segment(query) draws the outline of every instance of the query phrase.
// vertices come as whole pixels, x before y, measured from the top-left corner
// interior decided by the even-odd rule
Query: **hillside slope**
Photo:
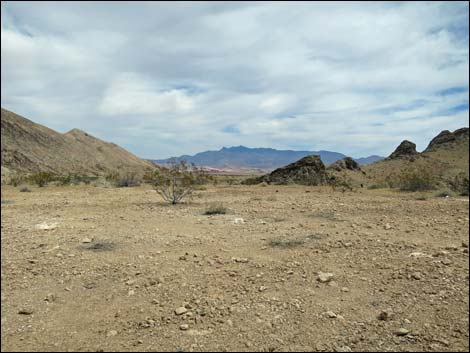
[[[124,170],[142,171],[147,168],[155,167],[149,162],[141,159],[115,144],[103,141],[77,129],[72,130],[64,134],[59,133],[55,131],[2,108],[1,113],[1,160],[2,170],[8,170],[18,172],[38,172],[43,171],[61,174],[77,173],[83,175],[101,175],[111,171]]]
[[[364,169],[367,174],[368,179],[373,182],[380,183],[392,182],[405,172],[411,170],[419,170],[430,173],[435,177],[444,182],[461,173],[469,174],[469,128],[462,128],[451,132],[445,130],[431,140],[427,148],[421,153],[416,151],[415,144],[409,141],[403,141],[391,155],[385,159],[365,166]]]

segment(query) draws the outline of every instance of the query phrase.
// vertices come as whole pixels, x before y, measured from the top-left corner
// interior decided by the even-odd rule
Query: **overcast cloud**
[[[440,130],[452,130],[469,125],[469,2],[326,3],[255,3],[67,2],[6,2],[1,3],[1,103],[3,107],[61,132],[77,127],[103,139],[114,142],[144,158],[161,158],[235,145],[310,150],[331,150],[357,157],[373,154],[388,155],[404,139],[413,140],[421,151]]]

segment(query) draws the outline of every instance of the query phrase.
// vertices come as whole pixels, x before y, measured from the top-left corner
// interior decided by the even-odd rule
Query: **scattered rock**
[[[51,303],[52,301],[53,303],[56,299],[56,295],[52,293],[49,293],[45,298],[44,300]]]
[[[244,224],[245,222],[243,218],[235,218],[233,221],[234,224]]]
[[[189,325],[187,324],[183,324],[179,326],[180,330],[181,330],[185,331],[189,329]]]
[[[330,273],[318,272],[318,276],[317,280],[322,283],[326,283],[330,281],[334,278],[334,274],[332,273]]]
[[[176,308],[174,312],[175,312],[175,314],[179,316],[180,315],[184,314],[188,312],[188,308],[187,310],[184,306],[182,307],[180,307]]]
[[[119,333],[115,330],[110,330],[109,332],[108,330],[107,337],[109,337],[115,336]]]
[[[42,230],[51,230],[57,228],[58,224],[59,223],[54,223],[48,224],[45,222],[38,224],[34,227],[37,229]]]
[[[423,274],[420,272],[413,272],[411,275],[412,278],[416,280],[420,280],[424,278]]]
[[[336,313],[335,313],[332,311],[328,311],[324,313],[327,317],[331,318],[335,318],[337,317]]]
[[[23,308],[18,311],[18,314],[23,315],[29,315],[33,314],[33,310],[28,308]]]
[[[449,265],[453,263],[452,262],[450,259],[446,258],[445,258],[441,260],[441,263],[445,265]]]
[[[418,257],[416,258],[423,257],[431,257],[430,255],[420,252],[414,252],[412,253],[408,256],[413,257]]]
[[[387,309],[380,312],[377,317],[378,320],[385,321],[391,320],[393,313],[391,309]]]
[[[397,336],[404,336],[408,335],[410,331],[404,328],[401,328],[397,330],[393,333]]]
[[[82,239],[81,242],[82,243],[91,243],[92,241],[90,238],[86,237]]]

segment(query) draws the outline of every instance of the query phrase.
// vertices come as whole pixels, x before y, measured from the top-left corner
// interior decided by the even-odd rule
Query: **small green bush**
[[[129,172],[110,172],[112,173],[108,173],[105,177],[106,181],[112,184],[113,186],[118,187],[133,187],[141,185],[143,179],[137,173]]]
[[[449,197],[453,196],[453,192],[449,190],[444,190],[439,192],[435,195],[438,197]]]
[[[120,175],[116,181],[116,187],[133,187],[141,185],[142,181],[141,177],[140,177],[135,173],[125,173],[127,174]]]
[[[42,187],[46,186],[49,182],[53,181],[57,178],[54,174],[47,172],[38,172],[40,173],[33,174],[31,175],[27,178],[29,182],[38,186],[38,187]]]
[[[410,192],[423,191],[434,190],[436,187],[436,181],[430,172],[423,170],[416,170],[414,171],[402,173],[404,174],[399,177],[399,186],[400,190],[405,191],[412,191]]]
[[[16,187],[22,183],[24,182],[24,177],[18,175],[14,175],[10,177],[10,180],[9,184],[15,187]]]
[[[469,176],[464,173],[461,173],[456,176],[449,182],[451,190],[457,192],[459,195],[464,196],[469,196]]]

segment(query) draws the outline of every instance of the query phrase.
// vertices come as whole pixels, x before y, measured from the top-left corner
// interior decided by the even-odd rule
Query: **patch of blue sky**
[[[448,96],[461,93],[467,92],[469,91],[469,87],[467,86],[458,86],[456,87],[452,87],[438,92],[437,94],[440,96]]]
[[[374,110],[374,112],[383,115],[387,115],[403,111],[407,111],[423,107],[424,106],[430,102],[426,99],[418,99],[406,104],[402,105],[398,105],[385,108],[379,108],[381,109]]]
[[[234,134],[239,134],[240,132],[239,128],[234,124],[233,124],[225,126],[222,130],[222,132]]]
[[[202,88],[195,85],[187,84],[177,84],[172,86],[173,89],[185,91],[188,95],[196,95],[204,92],[206,91]]]

